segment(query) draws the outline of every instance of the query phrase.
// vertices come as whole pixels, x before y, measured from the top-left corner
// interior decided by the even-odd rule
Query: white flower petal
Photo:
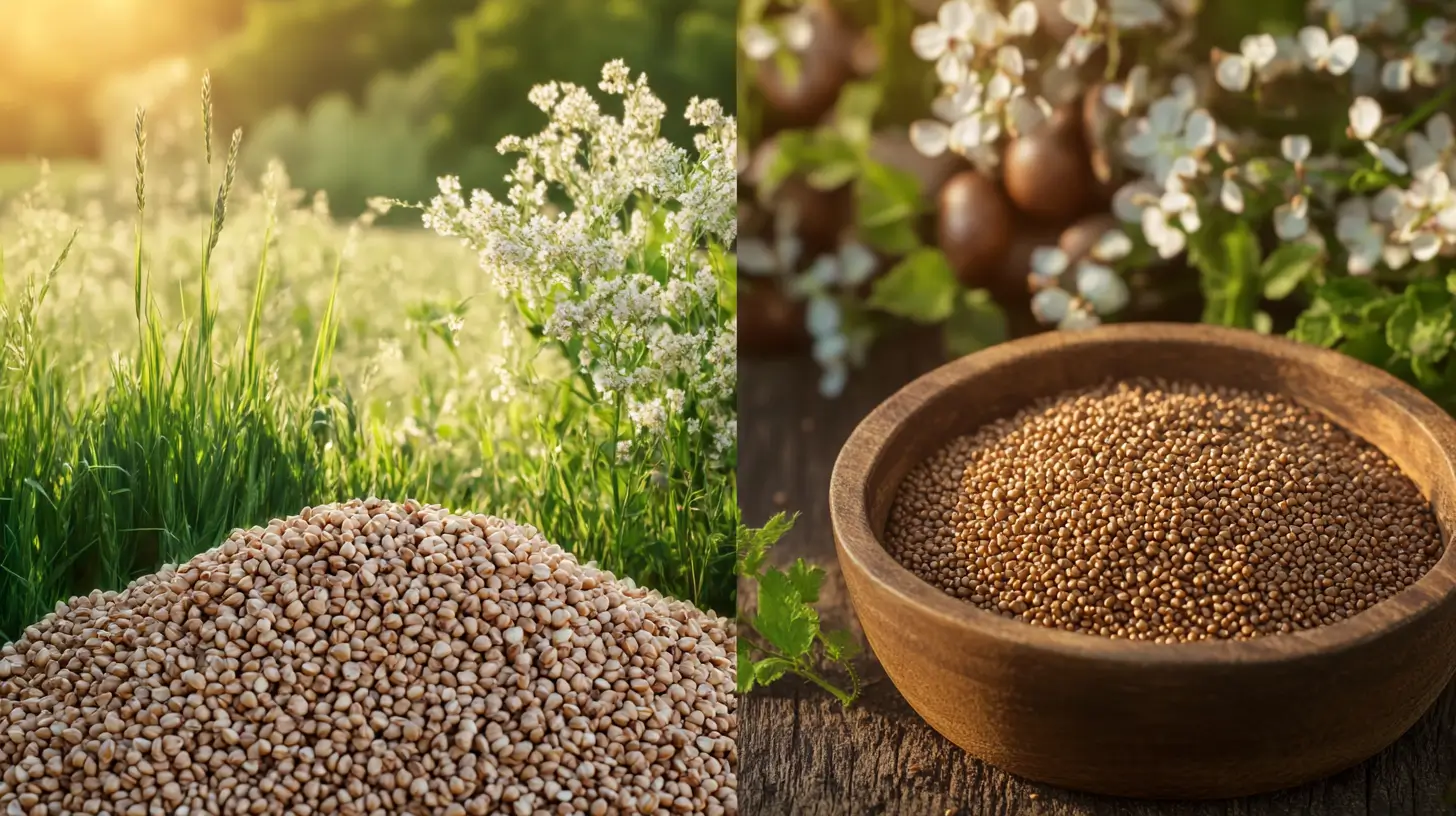
[[[1241,188],[1232,178],[1223,178],[1220,190],[1220,202],[1224,209],[1231,213],[1240,214],[1245,210],[1245,198]]]
[[[1312,146],[1311,141],[1308,136],[1295,134],[1283,137],[1281,141],[1281,152],[1284,158],[1294,164],[1301,164],[1310,157]]]
[[[1233,92],[1243,92],[1247,90],[1251,82],[1252,76],[1252,67],[1248,60],[1239,55],[1225,55],[1217,64],[1215,70],[1215,80],[1220,87]]]
[[[935,61],[935,70],[937,78],[943,85],[952,86],[960,86],[968,81],[970,74],[969,65],[961,55],[954,51],[946,51]]]
[[[1278,206],[1274,213],[1274,221],[1276,233],[1281,240],[1292,241],[1302,237],[1308,230],[1307,205],[1302,207],[1292,203]]]
[[[1039,15],[1034,0],[1024,0],[1011,9],[1007,19],[1007,32],[1013,36],[1027,37],[1035,33],[1039,24]]]
[[[1369,140],[1379,130],[1383,116],[1383,111],[1379,103],[1373,98],[1366,96],[1361,96],[1355,100],[1349,109],[1348,115],[1350,126],[1350,137],[1360,140]]]
[[[1375,157],[1387,170],[1398,175],[1406,175],[1409,171],[1408,164],[1388,148],[1382,147],[1373,142],[1368,141],[1364,143],[1368,152]]]
[[[740,42],[745,54],[752,60],[759,61],[767,59],[775,53],[779,46],[779,42],[764,26],[757,24],[752,24],[745,27],[740,33]]]
[[[1048,281],[1057,277],[1064,273],[1068,267],[1070,260],[1065,252],[1059,248],[1054,246],[1035,247],[1031,254],[1030,263],[1031,273],[1035,278]]]
[[[913,29],[911,35],[911,43],[913,52],[922,59],[928,61],[936,60],[946,53],[949,45],[949,36],[944,28],[934,22],[922,24]]]
[[[737,263],[739,269],[752,275],[767,275],[776,272],[779,267],[779,260],[767,242],[761,239],[753,237],[748,237],[740,240],[737,253]]]
[[[1022,77],[1025,71],[1025,61],[1020,49],[1014,46],[1006,45],[996,51],[996,63],[999,70],[1004,74],[1010,77]]]
[[[1429,172],[1440,164],[1441,159],[1440,154],[1425,135],[1420,133],[1410,133],[1405,136],[1404,145],[1406,157],[1413,174],[1419,176]]]
[[[912,123],[909,128],[909,138],[913,147],[924,156],[935,157],[944,153],[950,144],[950,129],[945,124],[932,120],[920,120]]]
[[[814,33],[814,27],[807,10],[809,6],[801,7],[800,12],[788,15],[783,18],[781,24],[781,33],[785,44],[792,50],[798,52],[803,52],[812,44]]]
[[[832,399],[841,395],[847,385],[848,367],[841,363],[830,367],[826,367],[821,376],[819,384],[819,391],[821,396]]]
[[[1442,241],[1440,237],[1430,233],[1421,233],[1411,243],[1411,254],[1418,261],[1429,261],[1441,251]]]
[[[1106,263],[1111,263],[1127,257],[1133,249],[1133,242],[1127,234],[1118,229],[1111,229],[1104,233],[1094,245],[1090,251],[1090,255],[1093,259]]]
[[[1071,331],[1087,330],[1099,326],[1101,322],[1097,315],[1085,308],[1071,308],[1057,325],[1059,330]]]
[[[1388,223],[1392,221],[1401,202],[1403,192],[1395,186],[1388,186],[1375,196],[1371,203],[1371,214],[1374,219]]]
[[[1061,0],[1057,8],[1066,20],[1084,30],[1092,28],[1095,21],[1098,10],[1095,0]]]
[[[1382,251],[1382,259],[1388,268],[1398,271],[1407,265],[1411,259],[1411,252],[1408,246],[1397,244],[1386,244]]]
[[[1156,201],[1160,191],[1150,180],[1139,180],[1124,185],[1113,194],[1112,209],[1115,216],[1125,223],[1140,223],[1149,201]]]
[[[962,151],[981,146],[985,138],[985,134],[989,128],[981,115],[971,115],[960,120],[951,127],[949,137],[952,148],[958,151]]]
[[[1103,265],[1084,262],[1078,266],[1076,281],[1079,296],[1090,304],[1097,314],[1112,314],[1124,308],[1130,299],[1128,287],[1121,277],[1111,269]]]
[[[1328,72],[1339,77],[1350,71],[1355,64],[1360,54],[1359,42],[1351,35],[1346,34],[1336,38],[1331,42],[1328,60]]]
[[[1067,292],[1059,288],[1047,288],[1039,291],[1032,296],[1030,305],[1032,313],[1040,322],[1050,324],[1059,323],[1067,314],[1071,306],[1072,296]]]
[[[835,300],[825,297],[814,297],[809,300],[806,312],[806,326],[811,334],[816,337],[833,335],[837,334],[841,323],[841,312],[838,304]]]
[[[1242,56],[1247,59],[1254,69],[1261,69],[1267,66],[1274,60],[1278,53],[1278,46],[1276,40],[1270,35],[1264,34],[1244,36],[1240,48]]]
[[[977,10],[968,0],[950,0],[940,7],[937,17],[938,23],[951,37],[964,38],[971,30],[978,15]]]
[[[1451,149],[1456,142],[1456,136],[1453,136],[1453,123],[1451,117],[1446,112],[1439,112],[1430,118],[1426,125],[1426,135],[1434,149],[1443,153]]]
[[[1217,138],[1217,125],[1213,118],[1206,110],[1198,109],[1190,113],[1184,125],[1183,143],[1188,149],[1197,151],[1206,149],[1214,144]]]
[[[879,264],[878,259],[872,251],[859,242],[850,242],[840,249],[841,282],[846,286],[855,287],[867,282],[874,274]]]
[[[1327,31],[1316,26],[1308,26],[1300,30],[1297,35],[1297,41],[1302,51],[1313,67],[1321,67],[1328,56],[1330,48],[1330,39]]]
[[[1125,29],[1142,28],[1161,24],[1167,19],[1161,5],[1155,0],[1109,0],[1109,15],[1114,26]]]
[[[1392,92],[1403,92],[1410,89],[1412,78],[1412,63],[1407,59],[1388,61],[1382,66],[1380,80],[1382,87]]]
[[[1146,126],[1145,119],[1136,123],[1134,135],[1123,143],[1123,148],[1127,154],[1136,158],[1149,158],[1158,152],[1159,144],[1158,137]]]
[[[1165,97],[1157,100],[1149,108],[1147,119],[1148,126],[1152,132],[1160,136],[1177,136],[1183,131],[1185,119],[1190,109],[1184,106],[1181,100],[1175,97]]]

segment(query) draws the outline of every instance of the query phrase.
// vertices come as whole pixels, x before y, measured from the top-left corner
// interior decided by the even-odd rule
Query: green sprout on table
[[[846,708],[857,699],[862,689],[860,679],[851,662],[860,649],[850,632],[843,630],[823,632],[815,605],[826,573],[799,558],[785,570],[764,564],[769,548],[791,529],[796,518],[779,512],[762,527],[754,529],[739,525],[737,540],[739,576],[754,581],[758,587],[758,606],[756,614],[746,620],[756,635],[752,637],[741,631],[737,639],[738,660],[737,683],[738,693],[747,693],[757,686],[769,685],[787,674],[799,675],[833,695]],[[850,690],[842,689],[819,672],[826,662],[838,666],[850,679]]]

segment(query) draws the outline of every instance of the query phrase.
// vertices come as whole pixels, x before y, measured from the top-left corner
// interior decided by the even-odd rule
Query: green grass
[[[139,182],[112,178],[111,191],[75,196],[50,179],[22,195],[10,195],[0,221],[0,632],[5,643],[68,596],[112,588],[215,545],[230,531],[317,504],[370,495],[414,499],[505,516],[540,527],[553,541],[639,582],[725,612],[733,608],[732,537],[736,498],[729,475],[663,470],[620,502],[620,476],[598,466],[601,417],[581,405],[559,356],[534,342],[483,285],[472,252],[423,231],[374,229],[363,223],[340,224],[277,177],[259,186],[226,183],[227,169],[201,164],[195,172],[148,178],[144,208],[137,209]]]

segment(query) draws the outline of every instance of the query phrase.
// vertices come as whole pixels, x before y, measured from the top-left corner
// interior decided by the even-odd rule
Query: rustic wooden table
[[[742,812],[756,816],[784,814],[877,814],[983,816],[1100,814],[1204,816],[1261,816],[1265,814],[1407,814],[1423,816],[1452,812],[1442,800],[1449,780],[1456,776],[1456,698],[1450,688],[1431,712],[1397,743],[1362,765],[1323,781],[1279,793],[1237,800],[1191,803],[1134,801],[1079,794],[1016,778],[976,760],[932,731],[910,708],[868,653],[860,662],[868,685],[861,701],[845,712],[824,692],[788,679],[746,697],[741,706],[740,779]],[[855,373],[845,394],[832,402],[818,397],[816,365],[806,357],[740,361],[740,495],[746,523],[758,524],[780,509],[800,512],[798,525],[774,552],[774,561],[787,562],[802,556],[828,571],[821,607],[826,626],[858,629],[835,559],[827,502],[830,471],[840,447],[862,416],[898,388],[942,361],[938,347],[925,338],[911,336],[884,340],[865,370]],[[753,593],[741,587],[740,606],[752,607]]]

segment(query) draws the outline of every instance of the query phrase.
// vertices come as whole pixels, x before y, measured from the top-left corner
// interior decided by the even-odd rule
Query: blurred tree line
[[[369,194],[416,198],[430,194],[437,173],[456,173],[475,186],[497,187],[512,163],[493,149],[503,135],[533,133],[545,118],[525,100],[530,86],[554,79],[595,86],[603,62],[622,57],[635,72],[645,72],[673,112],[666,136],[685,141],[690,133],[679,113],[692,96],[715,97],[733,106],[736,0],[189,0],[0,0],[0,42],[0,158],[99,156],[114,109],[99,113],[91,102],[110,79],[140,71],[159,58],[181,54],[212,73],[219,134],[239,125],[245,130],[245,162],[252,171],[273,155],[283,159],[296,185],[327,191],[339,212],[358,211]]]

